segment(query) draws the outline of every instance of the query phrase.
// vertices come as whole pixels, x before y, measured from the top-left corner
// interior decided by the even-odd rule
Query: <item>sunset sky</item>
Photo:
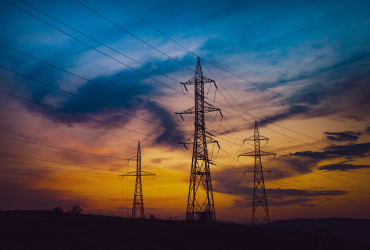
[[[60,206],[66,209],[79,204],[85,212],[126,216],[131,214],[135,177],[121,179],[117,176],[134,170],[135,162],[127,163],[123,160],[137,155],[137,140],[141,142],[143,171],[154,173],[156,178],[142,177],[146,213],[185,219],[192,151],[179,144],[193,135],[194,115],[184,116],[184,122],[174,114],[194,106],[194,88],[182,89],[180,83],[193,78],[198,55],[202,60],[203,75],[216,81],[218,90],[212,85],[206,85],[207,102],[222,110],[223,120],[216,112],[206,115],[207,132],[214,134],[222,149],[209,145],[209,156],[217,165],[211,165],[211,172],[217,221],[251,222],[253,175],[243,173],[254,165],[254,158],[236,156],[254,150],[253,145],[242,142],[253,134],[254,119],[258,122],[261,134],[270,140],[261,144],[262,150],[277,153],[276,158],[263,156],[263,166],[272,171],[264,177],[271,221],[281,219],[338,217],[370,219],[370,31],[370,1],[119,1],[125,8],[115,1],[64,1],[10,0],[0,2],[0,210],[24,210],[45,209]]]

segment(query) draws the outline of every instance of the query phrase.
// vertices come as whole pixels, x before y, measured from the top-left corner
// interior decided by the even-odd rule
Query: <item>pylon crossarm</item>
[[[252,151],[250,152],[249,152],[239,155],[238,158],[241,156],[253,156],[250,154],[254,154],[256,152]]]
[[[131,176],[138,176],[137,171],[134,171],[123,175],[119,175],[120,177]],[[139,172],[140,174],[140,176],[154,176],[156,175],[148,172],[142,171]],[[145,173],[143,174],[140,173]]]
[[[271,173],[271,170],[267,169],[266,170],[258,171],[259,172],[264,172]],[[251,172],[252,173],[256,172],[253,170],[248,170],[244,172],[244,176],[245,174],[246,173]]]
[[[204,113],[215,112],[216,111],[220,111],[220,109],[212,107],[205,106],[204,109]]]
[[[206,77],[203,76],[203,80],[204,84],[209,83],[215,83],[215,81]]]
[[[254,136],[252,136],[248,138],[243,140],[243,144],[245,141],[254,141]],[[267,140],[267,141],[270,139],[260,135],[260,140],[259,138],[260,142],[262,140]]]
[[[216,143],[220,149],[220,147],[218,141],[213,139],[213,138],[206,136],[207,138],[206,142],[207,144]]]
[[[179,144],[183,144],[187,150],[187,148],[185,144],[193,144],[194,142],[193,138],[195,137],[193,136],[190,137],[190,138],[183,142],[179,142]]]
[[[181,116],[181,115],[186,114],[195,114],[196,110],[195,111],[195,107],[191,107],[191,108],[185,110],[181,112],[175,112],[175,114],[177,114]],[[220,109],[210,106],[205,106],[204,109],[204,113],[208,113],[217,111],[220,112],[221,112]],[[210,103],[209,105],[211,105]]]
[[[255,152],[250,152],[243,154],[239,155],[238,158],[241,156],[267,156],[272,155],[276,156],[276,154],[262,151],[261,152],[260,154],[255,154]]]
[[[193,78],[184,83],[182,82],[179,83],[183,85],[185,86],[188,85],[194,85],[195,79],[195,77],[193,77]]]
[[[143,175],[148,175],[155,176],[155,174],[144,171],[142,171],[140,172],[145,174]]]
[[[205,101],[203,102],[212,107],[215,106]],[[206,97],[205,96],[205,98],[206,98]],[[207,97],[207,99],[208,99],[208,98]]]
[[[179,83],[183,85],[185,86],[186,85],[194,85],[195,83],[196,77],[193,77],[193,78],[184,83],[182,82]],[[212,83],[214,83],[215,85],[215,81],[206,77],[202,76],[203,80],[203,84]],[[216,87],[217,89],[217,86]]]
[[[135,156],[128,159],[126,159],[124,160],[128,162],[131,161],[137,161],[137,156]]]
[[[187,114],[194,114],[195,110],[195,106],[193,107],[192,107],[181,112],[175,112],[175,114],[180,114],[178,115]]]

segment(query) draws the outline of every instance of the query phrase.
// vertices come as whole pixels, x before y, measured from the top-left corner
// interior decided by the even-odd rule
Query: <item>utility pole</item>
[[[182,114],[195,114],[195,120],[194,124],[195,130],[193,136],[184,142],[180,142],[186,147],[186,144],[193,144],[193,151],[188,198],[187,206],[186,219],[188,221],[216,221],[216,220],[210,170],[209,165],[213,164],[208,157],[207,144],[211,143],[215,143],[219,146],[217,141],[209,136],[214,136],[206,131],[205,118],[203,114],[216,111],[222,115],[221,110],[206,102],[204,94],[204,84],[213,83],[217,89],[217,87],[214,80],[204,77],[202,72],[200,58],[198,58],[195,75],[194,77],[185,83],[181,83],[187,91],[186,85],[194,85],[194,92],[195,106],[182,112],[175,113],[180,115],[183,120]],[[203,189],[199,188],[200,185]]]
[[[131,176],[136,176],[135,190],[134,195],[132,213],[132,218],[136,218],[136,213],[140,212],[140,217],[141,219],[145,219],[144,206],[143,198],[142,185],[141,176],[155,176],[155,174],[149,173],[141,170],[141,154],[140,141],[138,141],[138,145],[137,156],[127,159],[128,163],[130,161],[136,161],[137,163],[136,171],[131,172],[123,175],[119,175],[120,177]]]
[[[252,221],[252,226],[266,226],[270,227],[270,220],[269,216],[267,200],[265,186],[263,172],[272,172],[269,170],[264,170],[262,166],[262,161],[261,156],[273,155],[275,156],[277,155],[272,153],[261,151],[260,146],[260,141],[265,140],[268,142],[269,139],[259,134],[258,125],[256,120],[255,122],[254,135],[244,140],[243,143],[246,141],[254,141],[254,145],[255,149],[254,151],[239,155],[238,157],[243,156],[255,156],[255,162],[254,169],[244,172],[253,172],[254,174],[253,204]],[[265,214],[263,221],[258,220],[256,213],[256,210],[260,205],[263,209]]]

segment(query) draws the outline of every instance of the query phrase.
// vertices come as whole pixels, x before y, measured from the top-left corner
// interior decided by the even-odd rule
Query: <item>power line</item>
[[[125,66],[147,77],[169,88],[174,90],[179,93],[184,95],[184,94],[177,90],[155,79],[137,70],[132,67],[127,65],[116,59],[97,49],[78,39],[72,36],[58,28],[39,18],[23,9],[6,0],[3,0],[6,2],[10,4],[28,14],[44,23],[68,36],[77,41],[100,53]]]
[[[84,100],[101,106],[112,110],[129,116],[142,120],[146,122],[151,123],[155,125],[163,127],[167,129],[173,130],[181,133],[188,134],[188,133],[175,129],[159,124],[149,120],[144,119],[126,112],[100,103],[81,96],[62,89],[46,83],[40,81],[33,78],[20,73],[4,67],[2,66],[0,66],[0,68],[2,68],[9,71],[29,79],[45,85],[49,87],[53,88],[57,90],[79,98]]]
[[[49,15],[37,8],[27,3],[22,0],[19,0],[22,2],[42,13],[47,16],[72,29],[77,32],[102,45],[130,59],[158,73],[175,81],[180,83],[181,82],[160,72],[143,64],[112,48],[83,33],[79,31],[59,20]],[[69,72],[58,67],[56,67],[48,63],[42,61],[33,57],[29,56],[34,59],[61,70],[68,73],[95,84],[113,91],[117,93],[119,93],[137,100],[142,101],[153,106],[164,109],[168,111],[170,110],[149,103],[142,100],[128,95],[105,86],[89,80],[85,78],[79,76],[75,74]],[[58,29],[58,30],[71,37],[96,50],[95,48],[94,48],[66,33]],[[27,56],[29,55],[26,54],[18,51],[7,46],[3,45],[3,46],[13,50]],[[234,129],[225,119],[226,122],[243,138],[239,133],[239,132]],[[102,51],[97,50],[99,52],[107,56],[106,54],[101,52]],[[128,65],[124,64],[125,66],[129,67]],[[43,22],[48,24],[47,22],[43,21]],[[228,100],[224,97],[227,102]],[[110,57],[110,58],[115,60],[115,59]],[[144,74],[146,76],[150,78],[150,77]],[[55,27],[51,25],[51,26],[55,28]],[[189,69],[193,71],[193,70],[189,68]],[[142,72],[136,71],[140,73]],[[235,110],[233,107],[232,108]]]
[[[344,205],[352,207],[358,209],[366,211],[370,211],[369,210],[362,208],[358,207],[345,203],[344,203],[331,199],[329,201],[338,203]],[[288,187],[280,184],[277,184],[276,181],[271,181],[270,179],[269,183],[273,183],[273,184],[287,188]],[[243,208],[242,206],[238,208],[234,211],[234,212],[229,218],[228,220],[230,220],[239,209]],[[230,207],[223,215],[227,214],[229,210],[233,207]],[[331,197],[343,199],[343,198],[336,196],[331,196]],[[303,188],[305,190],[309,191],[313,191],[315,190],[311,190]],[[242,194],[244,195],[246,194],[248,190],[247,190]],[[291,185],[293,185],[294,184],[290,184],[285,182],[284,183]],[[296,185],[295,185],[294,186],[300,187]],[[277,182],[281,182],[283,181],[279,181]],[[363,204],[359,203],[362,205],[365,205]],[[302,188],[301,186],[300,188]],[[345,200],[347,200],[346,198]]]
[[[357,203],[357,204],[365,206],[370,207],[370,206],[362,203],[357,202],[353,200],[349,200],[338,196],[339,195],[334,196],[336,195],[328,195],[326,196],[338,198],[343,200],[348,201],[352,203]],[[306,188],[301,187],[301,186],[285,182],[280,180],[279,182],[281,182],[289,185],[298,187],[303,189],[307,191],[315,192],[315,190],[311,190]],[[268,181],[274,183],[274,181],[270,181],[272,180]],[[370,210],[366,210],[364,211],[368,211]],[[359,209],[361,209],[360,207]]]
[[[126,7],[122,4],[116,0],[114,1],[116,2],[124,8],[130,12],[143,21],[156,30],[166,37],[174,42],[178,45],[180,46],[195,56],[198,57],[197,55],[179,43],[158,29],[142,18]]]
[[[369,181],[361,180],[361,179],[350,176],[343,174],[339,173],[339,171],[334,171],[334,173],[344,176],[346,176],[346,177],[354,179],[362,182],[369,183],[370,185],[370,182]]]
[[[42,168],[50,169],[61,170],[68,171],[79,172],[93,174],[102,175],[115,176],[116,178],[116,175],[110,174],[98,173],[83,171],[67,169],[57,168],[41,166],[37,165],[22,163],[8,161],[0,160],[1,162],[17,164],[22,165],[37,167]]]
[[[205,64],[204,64],[207,69],[210,73],[221,86],[227,93],[238,105],[244,112],[246,114],[250,116],[255,119],[258,119],[263,120],[262,118],[258,117],[247,112],[245,110],[237,101],[226,89],[221,83],[208,68]],[[311,136],[305,134],[288,128],[282,126],[275,123],[269,122],[267,120],[267,123],[272,124],[279,127],[283,128],[287,130],[304,136],[315,140],[321,142],[323,142],[328,143],[323,140],[320,140]],[[248,121],[241,117],[242,116],[238,113],[241,118],[247,122],[249,122]],[[220,90],[220,92],[222,95],[223,96],[222,92]],[[235,107],[234,110],[236,110]],[[224,98],[226,99],[225,96]],[[229,104],[232,106],[230,103]]]
[[[333,178],[329,176],[328,176],[318,173],[315,172],[310,170],[311,169],[305,168],[303,167],[304,170],[312,171],[310,172],[316,174],[332,179],[333,179],[340,182],[357,187],[364,189],[369,190],[369,189],[353,184],[343,181],[339,179]],[[284,161],[278,158],[275,158],[276,160],[284,162],[289,164],[292,165],[291,163]],[[220,150],[224,151],[230,158],[234,158],[229,154],[231,153],[228,153],[222,149]],[[238,160],[235,161],[240,162],[238,163],[243,164]]]
[[[139,132],[134,130],[127,129],[119,126],[114,125],[101,121],[81,115],[77,114],[57,108],[38,102],[13,94],[0,90],[0,93],[2,93],[15,97],[34,103],[44,106],[60,111],[77,116],[90,120],[101,123],[107,125],[117,128],[126,130],[132,132],[137,133],[143,135],[154,137],[159,140],[167,141],[170,142],[178,144],[178,142],[173,141],[156,137],[156,136]],[[233,144],[238,145],[234,143],[223,138],[219,138]],[[127,139],[129,138],[124,138]]]
[[[130,132],[136,133],[147,136],[154,137],[159,140],[167,141],[171,142],[178,143],[170,140],[159,138],[156,137],[156,136],[139,132],[134,130],[127,129],[123,127],[118,126],[101,121],[91,118],[78,114],[61,109],[57,108],[32,100],[26,98],[10,93],[0,90],[0,92],[8,95],[34,103],[50,108],[70,114],[89,120],[93,121],[110,126],[121,129],[126,130]]]
[[[339,179],[334,178],[323,174],[312,171],[311,173],[317,174],[334,180],[350,185],[363,189],[368,190],[370,191],[370,189],[350,183],[343,181]],[[291,165],[292,165],[292,163],[282,160],[279,158],[275,158],[279,161],[287,163]],[[302,169],[310,171],[310,169],[303,167],[301,167]],[[343,174],[341,174],[344,176],[347,176]]]
[[[57,149],[64,150],[72,152],[85,154],[102,157],[114,159],[119,160],[125,160],[125,159],[114,157],[102,155],[90,153],[74,150],[63,148],[53,146],[40,143],[33,142],[24,140],[22,140],[10,137],[2,136],[0,135],[1,138],[3,138],[16,141],[32,144],[33,144],[46,147]]]
[[[89,7],[77,0],[75,1],[79,3],[82,5],[99,16],[117,27],[125,32],[129,34],[133,37],[145,44],[153,49],[166,56],[172,60],[178,63],[188,69],[194,72],[194,70],[183,64],[172,57],[168,55],[151,45],[147,43],[141,39],[131,33],[120,26],[113,22],[107,18],[103,16]]]
[[[36,158],[24,156],[12,154],[4,153],[5,152],[0,152],[0,154],[11,156],[19,157],[29,159],[41,161],[52,163],[62,164],[65,165],[81,167],[86,168],[101,170],[108,171],[107,169],[91,167],[82,165],[78,165],[74,164],[60,162],[47,160],[43,159]],[[119,172],[117,171],[110,171],[113,172]]]
[[[41,60],[19,51],[15,49],[0,43],[0,45],[5,47],[9,49],[19,53],[23,55],[31,58],[38,61],[46,64],[50,66],[72,75],[97,85],[113,91],[117,93],[121,94],[145,103],[152,106],[168,111],[174,113],[174,111],[172,111],[163,107],[155,105],[149,102],[147,102],[139,98],[133,97],[124,93],[105,86],[90,80],[73,73],[66,70],[60,68],[49,63],[45,62]],[[235,140],[240,140],[231,137],[227,135],[222,135],[228,137]],[[226,119],[224,120],[231,126],[227,121]]]
[[[136,139],[132,139],[120,136],[94,130],[83,126],[70,123],[57,120],[37,115],[24,111],[20,110],[5,106],[0,104],[0,107],[11,109],[11,110],[26,114],[43,119],[45,119],[53,122],[65,124],[65,125],[70,126],[77,127],[81,129],[107,135],[124,139],[135,141],[137,141]]]
[[[79,1],[77,0],[76,1],[85,7],[101,17],[119,28],[132,36],[137,39],[154,49],[158,51],[164,55],[177,62],[192,71],[195,71],[183,64],[174,59],[163,52],[157,49],[151,45],[142,40],[113,22],[103,16],[90,8]],[[283,127],[283,128],[314,139],[319,141],[321,141],[310,136],[308,136],[302,133],[297,132],[287,128]],[[221,94],[228,103],[232,106],[230,103],[222,93],[220,90],[220,92]],[[235,108],[231,107],[233,109],[238,113],[240,118],[242,118],[238,111]],[[281,127],[283,126],[278,125],[274,123],[268,122],[277,126]],[[255,118],[259,118],[258,117],[253,116],[247,113],[249,115]],[[218,104],[220,104],[227,107],[227,106],[220,103]],[[226,91],[227,93],[227,90],[221,85]],[[272,131],[276,132],[276,131],[269,129]],[[240,135],[235,129],[234,130]],[[180,93],[182,92],[176,91]],[[206,61],[206,62],[210,63],[207,61]],[[233,99],[236,101],[234,98]],[[260,119],[263,120],[260,118],[258,119]],[[290,138],[293,139],[295,138]]]
[[[181,94],[191,98],[194,99],[194,98],[183,93],[153,78],[125,64],[120,61],[115,59],[110,56],[91,46],[72,36],[61,30],[41,19],[28,12],[17,6],[11,3],[6,0],[3,1],[5,1],[17,8],[32,16],[46,24],[69,36],[70,37],[93,49],[106,56],[112,59],[121,64],[126,66],[135,71],[169,88]],[[274,132],[282,135],[294,140],[304,143],[304,142],[303,142],[292,137],[290,137],[282,133],[280,133],[271,129],[268,129]],[[236,111],[238,111],[234,108],[228,106],[218,102],[215,102],[223,106],[234,109]],[[243,117],[235,115],[235,114],[225,111],[223,111],[237,117],[241,118],[245,120]],[[279,125],[281,127],[286,129],[288,128],[283,127]],[[275,123],[267,122],[273,124]],[[306,143],[305,144],[309,145],[310,144]],[[299,133],[303,135],[305,134]],[[229,125],[232,127],[230,124]],[[309,137],[311,136],[306,136]]]
[[[146,23],[159,32],[166,37],[180,46],[192,54],[197,57],[200,57],[173,39],[171,38],[161,31],[139,16],[132,11],[116,0],[115,0],[117,3],[130,12]],[[261,120],[263,119],[250,114],[245,111],[245,110],[236,100],[226,89],[221,83],[214,75],[205,64],[204,64],[207,69],[210,73],[215,79],[229,95],[243,110],[244,112],[254,118],[257,118]],[[319,141],[323,141],[318,139],[317,139],[299,132],[289,129],[274,123],[268,122],[269,123],[283,128],[288,130],[299,134],[310,138]],[[231,104],[222,93],[220,90],[221,94],[224,98],[229,104],[238,114],[241,118],[242,118],[238,111],[234,108]],[[204,59],[201,59],[204,61],[213,65],[215,64],[213,64],[209,62]],[[247,81],[249,80],[243,79]],[[244,120],[248,122],[248,121],[244,119]],[[219,66],[215,65],[216,66],[218,67]]]
[[[335,121],[345,125],[349,127],[351,127],[357,130],[361,130],[357,128],[352,126],[345,123],[322,113],[306,106],[294,101],[293,100],[273,91],[269,90],[269,89],[259,85],[244,78],[229,71],[223,68],[208,61],[204,59],[201,59],[204,61],[213,65],[214,66],[219,68],[243,80],[251,83],[256,86],[274,94],[295,104],[296,105],[300,106],[312,111],[328,118]]]
[[[258,84],[244,78],[221,67],[202,58],[202,60],[218,68],[235,76],[256,86],[262,89],[272,93],[291,102],[295,104],[306,108],[328,118],[345,125],[353,128],[357,130],[359,130],[359,129],[340,121],[334,118],[328,116],[320,112],[301,104],[296,102],[289,98],[285,97],[284,96],[280,94],[270,90]],[[126,7],[122,4],[115,0],[115,1],[127,10],[136,16],[156,30],[166,37],[180,46],[192,54],[197,57],[201,57],[199,56],[188,49],[187,48],[168,36],[145,20]],[[101,15],[93,11],[97,14],[101,16]],[[237,101],[233,98],[236,103]],[[80,1],[75,0],[78,2]]]
[[[239,184],[241,179],[245,176],[245,174],[244,172],[242,176],[241,174],[241,177],[238,182],[237,182],[233,188],[227,195],[221,204],[218,208],[219,208],[225,203],[227,198]],[[270,163],[269,161],[265,169],[269,166],[269,164],[275,159],[271,159],[273,160],[270,160]],[[224,213],[223,216],[227,214],[228,212],[232,207],[231,207],[227,210],[228,211]],[[244,195],[248,190],[243,194]]]
[[[62,71],[79,78],[99,86],[115,92],[120,94],[131,98],[136,100],[158,108],[166,110],[170,112],[174,112],[170,110],[169,110],[165,108],[146,101],[139,98],[135,97],[132,96],[117,90],[113,89],[109,87],[98,83],[94,81],[88,79],[66,70],[56,66],[49,63],[36,58],[20,51],[3,44],[0,43],[0,45],[16,52],[33,59],[43,63],[57,69]]]
[[[89,36],[65,23],[55,18],[50,15],[31,5],[27,3],[22,0],[19,0],[34,9],[40,12],[58,22],[77,32],[90,39],[111,50],[133,61],[145,67],[162,75],[174,81],[178,82],[177,80],[150,67],[130,57],[103,43]]]
[[[96,50],[96,49],[71,36],[68,34],[53,26],[31,14],[28,12],[13,4],[12,5],[14,6],[30,15],[47,24],[56,29],[73,38],[90,47],[91,48]],[[268,129],[279,134],[283,135],[287,137],[298,141],[302,143],[307,144],[311,146],[313,146],[309,144],[304,142],[303,142],[292,137],[290,137],[286,135],[270,129]],[[119,61],[105,54],[107,56],[118,62],[120,62]],[[205,60],[203,60],[209,63],[211,63]],[[180,92],[174,89],[176,91],[180,93],[182,92]],[[102,53],[101,51],[97,50],[98,51],[101,53]],[[228,106],[221,104],[222,105],[228,107]],[[9,3],[9,2],[5,0],[5,1]],[[152,77],[146,76],[150,78]],[[233,115],[235,114],[229,113]],[[235,108],[232,109],[236,110]],[[153,79],[153,80],[157,81],[154,79]],[[226,99],[225,96],[224,98]],[[125,66],[127,66],[126,64]],[[139,73],[141,73],[140,71]],[[158,80],[157,82],[159,82]]]

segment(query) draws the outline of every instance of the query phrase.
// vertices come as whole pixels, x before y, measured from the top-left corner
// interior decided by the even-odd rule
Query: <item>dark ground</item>
[[[46,249],[50,250],[77,249],[135,249],[150,250],[169,249],[173,250],[214,249],[248,249],[269,250],[276,249],[293,250],[332,249],[339,250],[343,249],[370,250],[370,243],[344,240],[340,237],[319,235],[320,233],[308,233],[276,229],[254,228],[240,225],[207,223],[189,223],[182,221],[178,221],[127,219],[115,217],[92,215],[79,215],[46,211],[9,211],[0,213],[0,249],[36,249],[41,250]]]
[[[278,220],[271,223],[271,227],[275,229],[281,229],[292,230],[294,231],[299,230],[307,233],[316,231],[317,232],[322,231],[320,232],[324,235],[332,236],[339,235],[343,238],[349,240],[361,241],[365,241],[370,243],[370,220],[364,219],[337,218],[322,218],[320,219],[302,219],[282,220]]]

